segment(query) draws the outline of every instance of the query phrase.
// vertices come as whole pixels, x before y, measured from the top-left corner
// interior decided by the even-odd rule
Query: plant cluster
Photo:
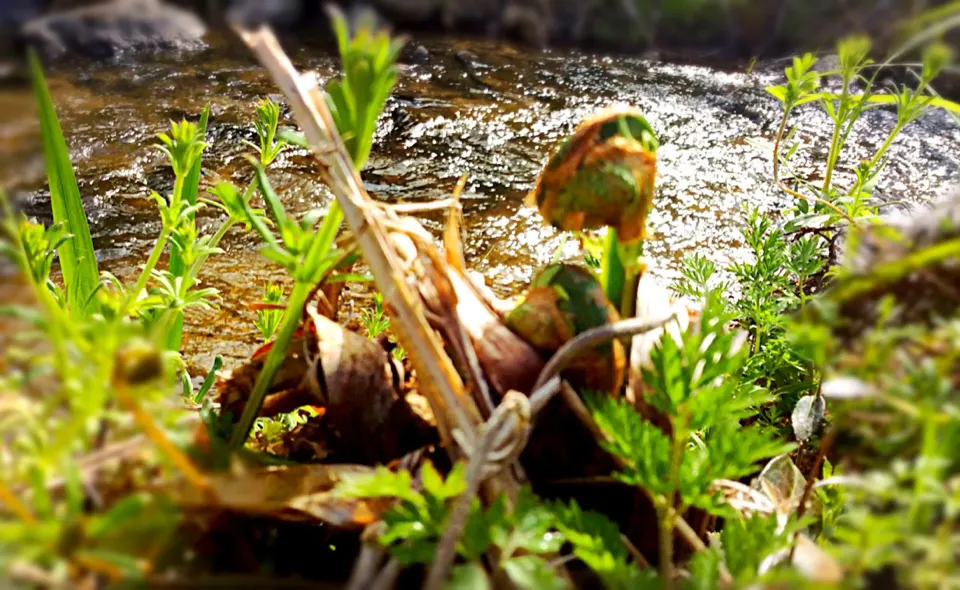
[[[700,303],[699,315],[679,337],[666,330],[641,372],[642,400],[631,401],[606,393],[579,391],[600,446],[617,465],[609,477],[643,494],[654,508],[657,565],[652,567],[612,520],[568,500],[544,501],[525,486],[514,497],[470,498],[448,586],[484,589],[505,581],[521,588],[567,587],[586,578],[610,588],[717,588],[772,584],[840,583],[839,571],[858,583],[884,575],[912,588],[959,584],[960,416],[955,398],[960,332],[957,313],[929,324],[901,322],[892,299],[879,304],[879,321],[854,338],[844,334],[840,306],[849,296],[960,253],[956,238],[910,268],[858,275],[835,270],[830,252],[842,229],[849,230],[848,248],[884,233],[872,194],[897,134],[931,108],[959,109],[931,93],[931,84],[951,58],[945,46],[934,43],[925,50],[916,85],[878,92],[868,40],[854,37],[838,45],[840,69],[828,74],[815,73],[812,55],[797,57],[786,71],[787,84],[768,89],[785,110],[774,148],[773,181],[796,200],[781,223],[751,211],[743,235],[754,259],[731,267],[742,296],[730,300],[705,257],[689,257],[676,291]],[[280,106],[266,99],[256,107],[253,178],[245,189],[224,181],[200,199],[201,162],[210,110],[205,108],[197,123],[178,122],[158,138],[176,179],[171,195],[153,194],[162,222],[160,234],[132,285],[99,269],[69,154],[38,63],[32,60],[54,220],[49,228],[5,210],[2,248],[29,283],[36,305],[0,309],[26,326],[5,360],[0,428],[4,459],[0,498],[0,568],[35,584],[55,586],[87,580],[126,581],[148,577],[184,523],[181,508],[156,482],[181,481],[201,498],[210,492],[209,467],[228,467],[253,436],[269,451],[273,441],[322,412],[309,408],[274,419],[257,418],[268,391],[286,359],[310,297],[322,283],[359,277],[342,272],[360,257],[349,241],[336,241],[343,217],[337,204],[296,217],[287,212],[266,171],[299,136],[279,129]],[[266,344],[263,363],[242,416],[217,415],[207,395],[223,362],[219,357],[199,387],[188,377],[179,353],[185,310],[215,306],[217,291],[201,287],[200,269],[230,230],[240,226],[260,237],[263,255],[289,273],[293,286],[265,285],[255,324]],[[426,460],[416,470],[379,468],[370,476],[345,477],[331,495],[342,500],[387,500],[372,540],[400,567],[429,567],[471,484],[466,461],[456,461],[445,476]],[[396,80],[400,42],[362,22],[353,32],[336,13],[333,20],[344,75],[327,86],[328,107],[357,170],[369,157],[376,121]],[[585,238],[587,264],[600,276],[601,299],[629,318],[642,244],[623,246],[611,230],[603,243]],[[804,104],[819,105],[834,123],[821,183],[781,177],[801,147],[788,116]],[[896,121],[882,145],[841,184],[843,146],[866,111],[885,104],[896,108]],[[636,156],[655,163],[656,139],[643,118],[598,133],[639,144],[608,167],[621,171]],[[111,472],[101,465],[137,431],[149,443],[147,453]],[[371,339],[390,329],[380,294],[361,319]],[[170,398],[182,388],[181,404],[201,405],[200,437],[193,437]],[[195,215],[203,207],[217,207],[225,216],[213,233],[202,232]],[[821,88],[825,75],[839,79],[839,93]],[[697,514],[711,532],[704,535],[689,524]],[[59,256],[62,285],[51,279],[54,258]],[[629,189],[649,177],[626,178]],[[688,560],[674,545],[694,550]]]

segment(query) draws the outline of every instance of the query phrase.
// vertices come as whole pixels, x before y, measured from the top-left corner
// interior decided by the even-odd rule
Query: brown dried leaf
[[[278,468],[269,468],[223,473],[214,473],[207,477],[214,495],[205,495],[183,481],[172,484],[165,489],[181,507],[194,510],[224,510],[294,521],[321,521],[341,528],[361,528],[380,518],[390,506],[389,502],[381,500],[365,500],[336,497],[330,492],[343,477],[370,474],[374,472],[373,468],[357,465],[322,465],[313,464]]]

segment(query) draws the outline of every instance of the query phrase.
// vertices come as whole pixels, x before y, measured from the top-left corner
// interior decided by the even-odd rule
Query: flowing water
[[[700,251],[722,267],[748,255],[739,237],[746,205],[776,213],[789,204],[770,183],[771,142],[781,119],[779,105],[762,87],[780,82],[782,64],[766,64],[750,72],[565,51],[536,53],[496,43],[437,39],[420,41],[430,54],[422,64],[404,65],[363,177],[372,195],[387,202],[428,201],[448,197],[461,174],[469,177],[464,199],[467,259],[502,296],[520,292],[536,268],[549,262],[559,246],[566,257],[575,255],[577,246],[541,224],[538,214],[521,203],[553,148],[587,115],[613,102],[640,106],[661,136],[658,191],[648,251],[664,281],[674,278],[684,254]],[[241,139],[252,139],[252,107],[265,95],[281,100],[271,82],[244,50],[221,40],[204,53],[143,58],[133,63],[65,66],[50,72],[49,81],[74,160],[102,267],[122,277],[132,277],[159,230],[159,218],[149,191],[170,192],[173,174],[153,144],[172,119],[195,118],[208,101],[213,104],[203,171],[203,187],[227,178],[244,187],[250,176]],[[258,300],[264,282],[285,277],[258,252],[254,237],[237,229],[224,240],[225,253],[211,259],[201,277],[205,286],[218,287],[224,300],[218,312],[190,314],[184,346],[203,365],[217,352],[233,360],[247,356],[258,339],[247,304]],[[946,114],[936,111],[907,129],[894,146],[878,188],[892,201],[917,205],[951,189],[960,169],[960,130]],[[43,185],[38,128],[26,88],[0,88],[0,183],[15,194],[29,214],[48,220],[49,200]],[[273,166],[270,176],[289,209],[299,212],[326,205],[330,200],[307,153],[290,150]],[[823,113],[808,107],[795,116],[802,146],[794,172],[814,181],[832,129]],[[848,167],[877,148],[896,119],[892,111],[876,109],[858,124],[840,165]],[[326,49],[302,45],[292,53],[296,66],[316,70],[322,79],[336,74],[336,61]],[[353,317],[364,304],[362,294],[348,298],[346,314]],[[424,224],[438,232],[442,217],[427,216]],[[214,226],[215,211],[200,215],[204,226]]]

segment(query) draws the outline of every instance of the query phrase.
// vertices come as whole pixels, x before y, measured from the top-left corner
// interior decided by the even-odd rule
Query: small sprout
[[[261,299],[262,305],[258,306],[256,313],[257,317],[255,325],[260,332],[264,341],[269,341],[275,334],[282,320],[284,310],[281,305],[283,298],[283,286],[277,283],[270,282],[264,285],[263,293]]]
[[[259,141],[259,145],[247,141],[243,142],[250,146],[260,154],[260,162],[265,167],[270,165],[287,146],[283,136],[276,134],[280,115],[280,106],[268,98],[260,101],[255,110],[257,116],[254,125]]]
[[[156,146],[168,156],[175,175],[179,178],[185,177],[198,159],[206,145],[202,140],[202,136],[196,124],[185,121],[178,123],[172,121],[170,134],[159,133],[158,138],[162,143]]]
[[[561,230],[577,231],[608,226],[616,229],[620,242],[631,242],[644,238],[647,215],[652,205],[656,172],[656,152],[658,141],[653,129],[637,109],[622,107],[605,110],[581,124],[572,137],[565,142],[552,157],[542,172],[535,188],[528,197],[528,204],[537,206],[544,218],[552,225]]]

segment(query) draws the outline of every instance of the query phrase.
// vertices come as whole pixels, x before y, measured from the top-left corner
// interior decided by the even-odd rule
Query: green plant
[[[773,148],[773,178],[781,190],[797,198],[794,217],[788,224],[789,230],[807,226],[829,227],[840,221],[869,220],[877,215],[876,207],[868,203],[875,183],[886,161],[886,153],[904,128],[931,108],[937,107],[960,113],[960,105],[933,95],[931,85],[952,58],[952,53],[945,45],[938,43],[930,44],[923,54],[921,71],[915,88],[903,86],[888,95],[875,90],[878,73],[892,64],[888,61],[875,68],[869,58],[870,40],[861,36],[852,36],[837,43],[839,70],[822,74],[812,70],[817,60],[810,54],[794,58],[792,65],[785,70],[786,84],[768,87],[767,91],[783,104],[783,115]],[[781,179],[780,168],[787,166],[800,147],[800,142],[792,142],[796,132],[796,127],[788,129],[789,115],[798,107],[815,101],[833,122],[833,128],[824,165],[822,186],[816,187],[804,181],[795,188],[788,187]],[[884,104],[893,104],[897,111],[897,121],[873,156],[854,167],[856,179],[851,186],[837,187],[834,179],[847,139],[865,112]],[[839,94],[822,90],[821,81],[826,76],[838,76],[842,87]],[[869,69],[874,70],[869,77],[864,74]],[[785,143],[790,144],[785,150],[781,149]],[[860,93],[853,91],[859,85]]]
[[[23,273],[36,300],[34,307],[3,307],[0,313],[18,319],[23,327],[13,347],[5,352],[5,370],[0,384],[20,393],[17,405],[0,415],[0,432],[18,461],[4,464],[0,500],[9,510],[0,519],[0,566],[6,572],[26,564],[37,567],[58,584],[69,585],[74,571],[96,572],[112,580],[141,577],[145,573],[150,553],[165,543],[179,522],[177,507],[159,497],[135,493],[108,498],[108,503],[91,513],[85,505],[90,494],[81,477],[81,459],[102,444],[103,431],[121,440],[142,429],[150,443],[142,465],[149,470],[167,463],[194,485],[203,486],[202,476],[164,432],[172,429],[175,413],[163,409],[162,401],[173,389],[179,358],[163,353],[159,341],[142,322],[130,319],[124,293],[108,286],[93,292],[95,313],[83,313],[51,288],[50,261],[63,233],[60,225],[47,229],[12,213],[3,197],[4,212],[2,249]]]
[[[644,382],[649,389],[645,401],[670,422],[666,432],[644,418],[626,403],[601,396],[587,398],[595,420],[607,437],[602,446],[623,459],[623,467],[614,477],[648,491],[657,511],[660,543],[660,573],[665,583],[670,584],[673,578],[673,533],[679,517],[692,507],[728,517],[732,514],[718,499],[712,483],[719,479],[737,479],[753,473],[758,462],[790,450],[792,446],[777,440],[773,434],[757,425],[741,423],[756,414],[759,406],[772,399],[769,392],[742,378],[747,352],[742,346],[742,338],[726,329],[731,316],[716,292],[709,292],[696,330],[688,331],[679,342],[666,335],[653,351],[652,368],[643,372]]]
[[[373,339],[389,328],[390,322],[389,318],[384,314],[383,301],[383,295],[376,292],[373,296],[373,306],[363,311],[360,317],[361,322],[366,330],[369,338]]]
[[[560,588],[565,587],[555,567],[549,560],[565,542],[572,545],[574,554],[613,588],[628,588],[643,575],[629,560],[614,524],[598,514],[581,510],[576,504],[543,504],[527,489],[522,489],[512,506],[503,495],[484,509],[476,498],[471,504],[469,519],[456,551],[460,560],[451,573],[449,583],[456,586],[470,580],[470,587],[487,587],[490,582],[482,562],[485,555],[496,555],[494,571],[503,573],[519,588]],[[420,472],[420,485],[415,485],[410,473],[402,470],[395,473],[381,467],[375,475],[347,480],[337,487],[337,494],[345,497],[366,498],[392,498],[396,501],[383,518],[384,528],[378,540],[401,565],[431,564],[455,501],[466,489],[466,464],[458,462],[444,479],[429,462],[424,462]]]
[[[264,304],[263,309],[257,309],[257,319],[254,324],[260,332],[264,341],[269,341],[275,334],[282,320],[283,314],[283,309],[277,307],[281,304],[283,297],[283,287],[276,283],[267,283],[264,287],[261,301]]]
[[[193,245],[196,240],[197,231],[194,214],[190,214],[186,223],[176,233],[171,240],[171,247],[168,266],[171,275],[178,278],[183,278],[187,289],[191,288],[190,280],[183,277],[188,269],[184,255]],[[196,206],[198,202],[199,186],[201,171],[201,157],[198,156],[190,169],[184,177],[180,188],[181,196],[190,206]],[[167,349],[176,351],[180,349],[184,318],[182,310],[176,314],[173,327],[168,333]],[[209,103],[203,110],[198,125],[198,136],[200,141],[204,141],[210,113]]]
[[[34,51],[28,53],[32,81],[37,104],[51,204],[54,222],[62,225],[69,238],[59,242],[54,249],[58,252],[69,304],[78,313],[86,313],[92,296],[99,283],[99,273],[93,244],[68,149],[39,61]]]
[[[258,215],[253,214],[243,199],[237,199],[238,190],[225,188],[221,192],[245,214],[245,221],[259,234],[266,244],[263,254],[286,269],[294,281],[282,322],[252,392],[230,440],[230,447],[237,450],[245,443],[271,383],[280,367],[293,336],[300,324],[304,305],[315,286],[331,271],[346,260],[348,254],[334,248],[334,241],[344,216],[336,202],[331,203],[325,215],[317,211],[310,211],[298,221],[288,216],[280,200],[274,192],[266,175],[263,163],[251,160],[256,172],[256,181],[278,234],[274,233]],[[343,72],[341,78],[329,82],[327,88],[328,107],[357,169],[362,168],[369,154],[377,121],[397,77],[396,60],[402,45],[402,40],[392,39],[386,31],[374,31],[371,16],[366,17],[352,34],[342,13],[331,8],[331,17],[338,44]],[[318,229],[313,228],[322,215],[323,219]]]

